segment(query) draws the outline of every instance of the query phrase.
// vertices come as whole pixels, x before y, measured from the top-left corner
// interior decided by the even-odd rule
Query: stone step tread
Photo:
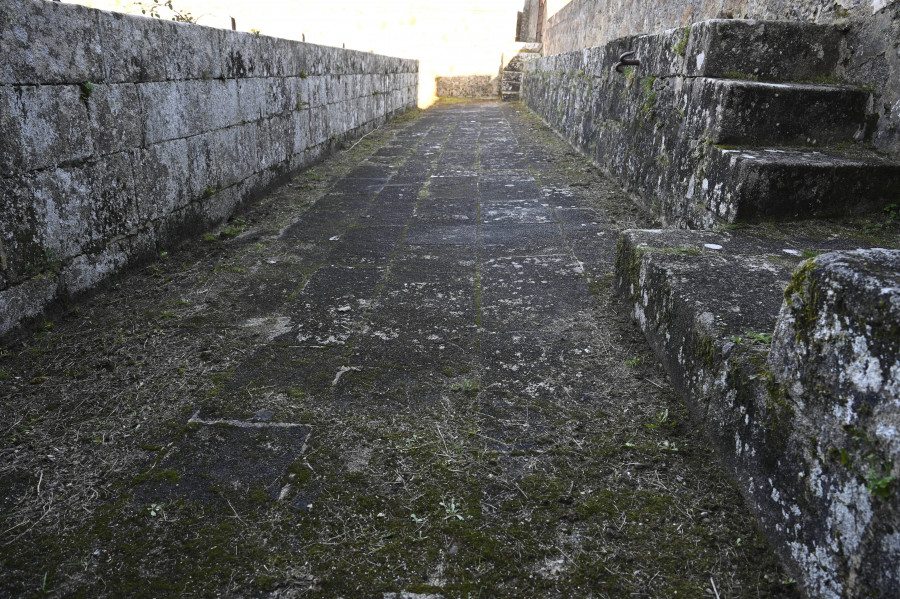
[[[714,148],[723,155],[731,156],[737,160],[753,161],[760,164],[807,166],[817,168],[852,167],[876,167],[900,173],[900,164],[872,150],[862,147],[848,147],[828,146],[817,149],[806,147],[776,147],[715,145]]]
[[[863,88],[847,84],[837,83],[822,83],[806,81],[766,81],[726,75],[722,76],[709,76],[702,78],[718,82],[728,82],[739,83],[744,86],[750,88],[755,88],[792,91],[816,91],[828,93],[849,92],[857,92],[868,96],[871,92]]]
[[[746,330],[772,331],[781,304],[781,294],[789,282],[791,268],[800,263],[800,256],[783,254],[784,244],[773,244],[770,248],[763,243],[732,242],[734,236],[728,233],[682,230],[629,230],[622,234],[633,260],[646,259],[651,263],[643,268],[651,268],[664,276],[665,280],[685,306],[691,306],[692,317],[702,319],[709,334],[723,339]],[[633,287],[627,291],[633,294],[643,292]],[[771,254],[779,259],[766,258]]]
[[[842,32],[838,26],[782,21],[731,20],[708,20],[695,23],[689,28],[678,28],[659,33],[628,36],[613,40],[604,45],[587,48],[580,52],[567,53],[560,56],[570,56],[575,70],[583,70],[592,75],[606,77],[623,52],[632,51],[641,62],[639,73],[640,77],[657,76],[719,77],[726,78],[738,73],[774,81],[808,81],[833,75],[837,65]],[[582,55],[587,57],[587,64],[582,64]]]

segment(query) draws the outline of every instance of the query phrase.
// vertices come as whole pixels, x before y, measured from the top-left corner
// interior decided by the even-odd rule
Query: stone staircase
[[[826,74],[835,71],[837,52],[827,51],[806,26],[746,26],[741,22],[714,24],[720,35],[703,37],[686,53],[701,76],[690,80],[681,133],[696,139],[696,160],[684,197],[705,209],[692,225],[727,224],[714,232],[682,229],[627,231],[620,238],[616,268],[617,284],[654,351],[733,471],[760,523],[810,597],[896,596],[900,591],[900,577],[893,565],[900,559],[900,541],[890,531],[900,505],[894,485],[900,449],[893,433],[900,414],[898,403],[900,342],[895,333],[900,317],[900,252],[876,248],[900,248],[897,232],[874,235],[843,224],[793,219],[878,213],[900,199],[900,165],[870,148],[872,91],[838,84]],[[743,39],[744,52],[730,52],[718,43],[724,37]],[[765,224],[743,230],[732,226],[748,222]],[[854,370],[868,363],[863,383]],[[806,57],[791,66],[790,56]]]
[[[538,43],[522,43],[504,53],[502,61],[500,98],[504,101],[516,101],[520,99],[521,85],[525,64],[529,61],[540,57],[542,45]]]
[[[552,126],[658,214],[665,226],[711,228],[736,222],[877,212],[900,196],[900,165],[872,150],[869,143],[876,117],[870,90],[841,85],[835,74],[840,68],[840,30],[831,26],[797,23],[714,20],[660,34],[623,38],[599,47],[527,61],[522,98]],[[620,74],[612,70],[622,53],[633,51],[642,64]]]
[[[836,50],[825,51],[823,44],[830,43],[831,27],[793,27],[791,23],[768,24],[760,28],[742,21],[714,23],[719,35],[699,36],[695,48],[688,48],[688,73],[693,68],[700,76],[692,81],[691,101],[685,119],[684,131],[706,144],[698,171],[704,176],[689,179],[686,196],[709,208],[713,215],[726,222],[871,213],[900,198],[900,165],[870,149],[866,142],[873,129],[872,91],[839,84],[832,74],[838,69]],[[732,41],[723,44],[722,37]]]

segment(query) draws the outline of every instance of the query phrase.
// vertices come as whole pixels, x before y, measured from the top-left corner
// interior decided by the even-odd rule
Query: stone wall
[[[155,254],[175,239],[227,218],[237,206],[296,169],[305,167],[339,146],[343,140],[364,134],[394,115],[416,106],[418,62],[248,34],[107,12],[41,0],[3,0],[0,13],[0,195],[0,335],[9,331],[24,319],[37,316],[55,300],[86,290],[129,264]]]
[[[500,76],[482,75],[469,75],[467,76],[445,77],[436,77],[436,96],[443,97],[498,99],[500,92]]]
[[[496,76],[500,53],[516,36],[517,12],[522,9],[522,0],[409,0],[382,2],[367,0],[341,0],[337,2],[323,2],[319,0],[285,0],[258,2],[239,0],[176,0],[174,6],[198,16],[200,24],[229,29],[232,16],[239,31],[255,29],[271,36],[419,60],[419,108],[425,108],[434,102],[436,95],[436,77]],[[103,9],[135,12],[134,0],[64,0]]]

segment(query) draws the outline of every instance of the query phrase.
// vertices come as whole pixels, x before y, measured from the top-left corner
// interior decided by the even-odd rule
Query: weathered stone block
[[[266,70],[268,71],[268,76],[280,78],[298,76],[307,66],[303,51],[304,45],[295,41],[278,38],[260,36],[260,45],[266,49],[264,54],[267,60]]]
[[[510,81],[504,80],[501,84],[501,92],[519,92],[521,85],[518,81]]]
[[[231,215],[249,193],[262,190],[265,185],[259,178],[260,174],[254,174],[247,182],[226,188],[199,200],[196,205],[200,215],[200,221],[207,226],[224,221]]]
[[[220,61],[222,74],[228,78],[239,78],[264,76],[260,63],[259,37],[250,34],[227,30],[220,30],[218,34],[220,38]]]
[[[237,84],[235,80],[193,80],[191,81],[155,82],[139,84],[138,88],[144,113],[145,143],[149,144],[196,135],[202,132],[230,126],[240,122]]]
[[[64,266],[60,275],[60,284],[65,294],[72,295],[82,292],[93,287],[103,280],[120,271],[129,263],[128,243],[114,242],[96,252],[77,256]]]
[[[0,146],[0,173],[7,175],[18,172],[50,167],[58,163],[86,159],[94,153],[94,146],[87,107],[81,100],[81,92],[78,86],[66,85],[54,86],[26,86],[20,87],[0,86],[0,137],[4,141]]]
[[[900,592],[900,575],[895,566],[900,560],[900,537],[890,524],[900,512],[897,478],[900,474],[900,328],[900,251],[873,249],[824,254],[802,265],[785,293],[785,301],[776,327],[768,364],[776,380],[785,387],[796,415],[793,436],[806,442],[802,443],[807,469],[814,475],[805,480],[803,495],[791,499],[800,506],[809,500],[821,504],[820,529],[807,532],[804,548],[792,548],[798,558],[803,551],[819,553],[844,574],[838,585],[824,576],[811,580],[811,593],[826,596],[837,591],[844,596],[892,596]]]
[[[203,132],[203,121],[202,108],[197,104],[201,99],[193,82],[180,82],[156,82],[142,83],[137,86],[144,115],[144,134],[145,144],[156,144],[167,140],[178,139]]]
[[[98,23],[98,12],[78,5],[48,2],[41,0],[4,0],[0,5],[0,46],[3,56],[0,66],[0,83],[13,84],[78,84],[89,81],[96,82],[104,79],[104,59]]]
[[[781,240],[724,233],[656,230],[623,232],[616,261],[617,285],[672,380],[727,462],[767,535],[811,597],[895,596],[900,588],[896,566],[900,552],[900,539],[893,527],[900,502],[897,490],[898,406],[900,338],[895,327],[900,318],[900,251],[862,250],[825,254],[805,264],[790,278]],[[823,243],[854,247],[834,238]],[[770,353],[766,336],[774,329]]]
[[[345,92],[341,75],[336,75],[338,76],[327,77],[326,82],[327,104],[333,104],[343,102],[345,98]]]
[[[39,244],[40,228],[32,192],[33,186],[33,177],[28,175],[20,175],[16,177],[0,178],[0,213],[3,217],[0,221],[0,289],[4,289],[10,285],[17,283],[36,273],[29,272],[28,263],[36,264],[44,253],[44,248]]]
[[[685,197],[706,207],[717,217],[728,222],[792,217],[801,218],[869,213],[880,210],[887,204],[900,201],[900,165],[887,161],[873,152],[832,150],[827,154],[812,150],[770,149],[750,148],[738,149],[713,146],[707,150],[701,165],[702,178],[691,176]]]
[[[294,152],[293,142],[294,138],[294,125],[291,116],[275,116],[260,121],[259,125],[256,161],[257,166],[256,171],[267,169],[289,159]]]
[[[245,78],[237,80],[238,108],[238,117],[241,122],[253,122],[259,120],[264,115],[266,100],[267,80],[263,78]]]
[[[256,166],[252,160],[247,160],[248,156],[256,157],[258,138],[258,124],[254,122],[242,125],[210,132],[187,139],[190,174],[190,183],[188,196],[192,200],[240,182],[254,172]]]
[[[793,21],[759,21],[732,19],[726,20],[714,19],[696,23],[692,26],[686,54],[686,74],[691,76],[728,77],[737,72],[765,79],[802,81],[832,74],[837,65],[842,33],[838,27]]]
[[[93,139],[95,154],[104,155],[141,147],[143,140],[142,115],[139,94],[135,84],[119,84],[115,85],[99,84],[94,87],[87,105],[90,117],[91,137]]]
[[[140,222],[149,222],[163,218],[177,209],[187,204],[190,200],[188,192],[191,186],[189,182],[191,177],[188,161],[188,145],[186,140],[178,139],[171,141],[155,144],[139,151],[138,159],[135,168],[137,206]]]
[[[186,82],[187,102],[196,97],[201,112],[200,125],[203,131],[209,131],[229,127],[240,123],[237,81],[215,79]]]
[[[309,87],[309,102],[311,107],[318,107],[326,105],[328,101],[327,81],[325,77],[319,76],[314,77],[310,77],[306,80]]]
[[[331,104],[326,107],[326,115],[325,117],[333,134],[345,132],[348,128],[347,117],[347,113],[344,102]]]
[[[296,96],[293,91],[294,79],[279,77],[276,77],[267,79],[267,96],[269,100],[265,106],[265,116],[284,115],[293,111],[296,109]]]
[[[310,129],[309,139],[311,145],[317,145],[327,140],[331,134],[330,129],[330,125],[328,121],[328,111],[326,107],[320,106],[309,109]]]
[[[187,192],[188,197],[194,199],[208,193],[212,193],[224,186],[223,176],[223,168],[228,154],[224,154],[216,139],[223,134],[222,130],[198,135],[186,139],[188,156],[188,166],[190,174]]]
[[[862,137],[866,122],[866,111],[870,94],[862,89],[832,87],[819,85],[784,84],[730,79],[703,78],[690,79],[691,95],[686,121],[691,134],[696,137],[703,137],[717,144],[823,144],[852,141],[855,136]]]
[[[43,277],[30,279],[19,285],[6,289],[0,289],[0,333],[8,332],[25,320],[36,317],[59,295],[59,279],[54,276],[41,276]]]
[[[106,241],[126,234],[139,226],[140,222],[138,213],[134,175],[134,162],[138,155],[137,149],[103,156],[96,162],[88,164],[86,168],[92,191],[88,198],[72,196],[68,200],[85,202],[89,204],[93,217],[91,225],[93,250],[102,249]]]
[[[294,135],[293,146],[295,155],[306,150],[310,144],[310,116],[308,110],[301,110],[293,113],[292,118],[294,125]]]
[[[865,479],[867,465],[886,476],[900,476],[900,411],[900,251],[871,249],[824,254],[805,264],[794,276],[785,296],[768,361],[769,366],[778,381],[784,385],[800,410],[806,414],[811,431],[816,431],[821,445],[849,449],[853,445],[848,426],[863,432],[879,455],[866,463],[857,464],[861,478]],[[893,470],[881,472],[882,464],[893,464]],[[841,539],[844,546],[851,544],[851,539]],[[900,553],[900,543],[892,547]]]
[[[111,82],[140,82],[193,79],[210,79],[220,77],[223,72],[220,57],[220,36],[217,30],[189,24],[141,16],[98,11],[107,79]]]
[[[95,219],[94,207],[91,201],[93,189],[89,167],[64,167],[35,172],[29,180],[30,194],[34,199],[33,208],[38,229],[37,244],[43,249],[52,252],[55,258],[65,260],[81,254],[95,241],[99,239],[99,232],[94,229]]]
[[[220,178],[222,187],[228,187],[245,179],[253,173],[259,167],[246,158],[254,155],[254,149],[257,145],[260,130],[257,123],[248,123],[243,125],[214,132],[213,139],[216,153],[220,158]]]

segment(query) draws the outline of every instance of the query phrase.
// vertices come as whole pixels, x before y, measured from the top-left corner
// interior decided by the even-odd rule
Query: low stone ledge
[[[792,275],[803,253],[785,246],[785,242],[727,232],[626,231],[620,239],[616,265],[617,287],[629,302],[635,318],[676,386],[728,465],[770,540],[810,597],[896,596],[900,590],[896,563],[900,562],[897,439],[900,375],[897,324],[900,320],[899,251],[863,250],[825,254],[804,264]],[[852,244],[833,239],[810,251],[850,248]],[[783,289],[788,288],[788,299],[782,309]]]

